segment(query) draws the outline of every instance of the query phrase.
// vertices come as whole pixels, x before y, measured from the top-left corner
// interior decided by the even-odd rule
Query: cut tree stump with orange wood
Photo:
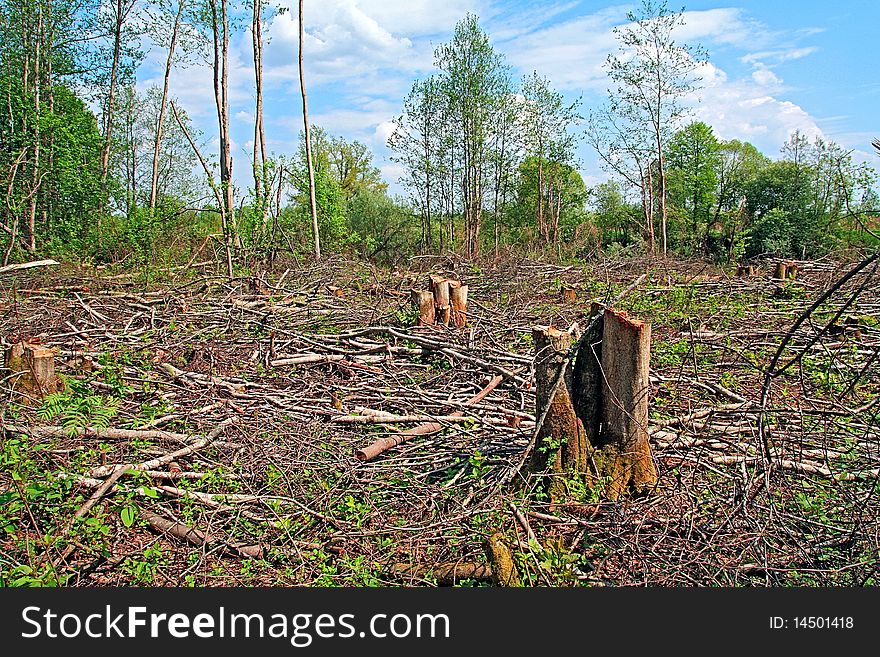
[[[449,281],[450,295],[451,317],[453,324],[458,327],[462,327],[466,325],[467,319],[468,295],[468,286],[458,281]]]
[[[535,352],[536,416],[544,419],[528,463],[528,472],[545,477],[544,488],[553,500],[563,499],[570,475],[582,475],[590,487],[601,488],[606,498],[617,499],[627,493],[644,493],[656,484],[657,476],[647,435],[649,382],[650,325],[607,308],[579,340],[573,366],[569,357],[574,336],[553,327],[534,327]],[[594,306],[593,317],[599,309]]]
[[[413,305],[419,312],[419,325],[433,325],[435,321],[435,313],[434,296],[431,291],[413,289],[411,292],[411,297]]]
[[[439,275],[431,275],[429,281],[429,290],[413,288],[410,293],[412,306],[419,314],[419,325],[428,326],[440,323],[446,326],[453,325],[457,327],[464,327],[467,322],[468,298],[468,286],[460,281]]]
[[[441,276],[432,276],[431,281],[436,311],[436,320],[445,325],[449,325],[451,305],[449,280]]]
[[[13,386],[26,392],[34,394],[40,397],[57,392],[59,388],[59,379],[55,376],[54,350],[30,341],[20,341],[7,348],[5,356],[5,368],[21,374],[14,379]]]

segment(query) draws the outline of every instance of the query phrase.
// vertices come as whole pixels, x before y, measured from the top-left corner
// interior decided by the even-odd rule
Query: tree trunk
[[[186,0],[180,0],[174,24],[166,62],[162,96],[160,103],[159,114],[156,127],[154,145],[151,176],[150,211],[154,213],[157,203],[159,168],[159,158],[170,80],[170,76],[180,23]]]
[[[107,100],[105,108],[104,125],[104,143],[102,149],[100,165],[101,183],[101,196],[99,208],[98,226],[100,230],[101,218],[100,214],[103,213],[106,194],[106,185],[109,169],[109,162],[112,140],[113,123],[115,96],[121,52],[122,29],[126,13],[123,0],[116,0],[114,34],[114,46]]]
[[[303,11],[303,0],[299,0],[299,48],[298,53],[299,71],[303,112],[305,146],[309,183],[310,207],[315,260],[321,260],[321,255],[315,188],[315,180],[311,149],[307,96],[304,78],[303,51],[304,26]]]

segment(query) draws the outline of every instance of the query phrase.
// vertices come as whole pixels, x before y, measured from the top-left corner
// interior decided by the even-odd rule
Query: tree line
[[[746,142],[719,140],[708,125],[690,120],[687,101],[699,87],[699,69],[708,56],[699,48],[676,43],[673,36],[684,16],[648,0],[616,32],[620,48],[605,63],[610,85],[605,104],[585,113],[580,100],[569,101],[537,71],[518,78],[474,15],[467,15],[434,54],[435,74],[414,82],[387,143],[403,173],[399,182],[406,196],[392,198],[368,147],[305,124],[296,153],[278,154],[268,150],[263,113],[263,55],[265,26],[279,10],[263,0],[0,0],[0,241],[4,264],[44,253],[99,263],[126,261],[136,266],[212,255],[225,262],[228,270],[279,257],[342,251],[391,261],[419,252],[457,251],[470,258],[515,249],[574,256],[611,248],[734,259],[771,253],[807,257],[845,243],[871,241],[877,205],[875,172],[836,144],[794,133],[774,160]],[[251,37],[255,91],[253,145],[247,164],[253,183],[245,190],[234,185],[229,82],[231,40],[246,31]],[[170,92],[172,76],[192,64],[209,67],[217,131],[202,135]],[[579,172],[578,143],[584,139],[596,150],[609,179],[589,189]],[[161,83],[145,89],[135,85],[146,43],[162,51]]]

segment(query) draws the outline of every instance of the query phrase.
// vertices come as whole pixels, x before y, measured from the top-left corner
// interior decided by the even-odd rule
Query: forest
[[[614,31],[617,49],[607,53],[605,101],[590,107],[537,70],[519,76],[473,13],[461,17],[449,39],[434,49],[432,74],[412,81],[386,142],[401,178],[386,180],[369,146],[309,123],[302,1],[288,8],[257,0],[0,0],[0,331],[5,356],[0,410],[0,584],[7,586],[217,586],[240,585],[405,586],[872,585],[878,570],[880,322],[876,277],[880,255],[878,178],[871,164],[835,141],[795,131],[771,154],[744,140],[723,140],[693,113],[709,52],[676,39],[685,13],[645,0]],[[293,152],[273,152],[264,114],[264,34],[272,19],[287,11],[298,20],[301,129]],[[232,138],[230,42],[244,34],[253,44],[253,134],[246,153]],[[210,68],[212,132],[201,131],[171,91],[173,76],[195,64]],[[148,50],[162,54],[164,86],[142,86],[138,72]],[[580,155],[585,144],[599,160],[602,182],[587,184]]]

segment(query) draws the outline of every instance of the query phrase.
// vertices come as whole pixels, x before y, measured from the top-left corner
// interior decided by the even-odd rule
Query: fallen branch
[[[380,438],[366,448],[356,450],[355,455],[358,460],[363,461],[369,460],[392,448],[404,443],[416,436],[428,434],[441,429],[443,425],[436,421],[432,421],[420,425],[401,433]],[[483,399],[503,381],[504,376],[498,375],[493,378],[486,387],[462,405],[466,406],[477,404]],[[457,411],[445,417],[460,418],[464,416],[464,411]]]
[[[9,265],[0,267],[0,275],[15,271],[24,270],[37,267],[48,266],[55,266],[61,264],[56,261],[49,259],[34,261]]]

